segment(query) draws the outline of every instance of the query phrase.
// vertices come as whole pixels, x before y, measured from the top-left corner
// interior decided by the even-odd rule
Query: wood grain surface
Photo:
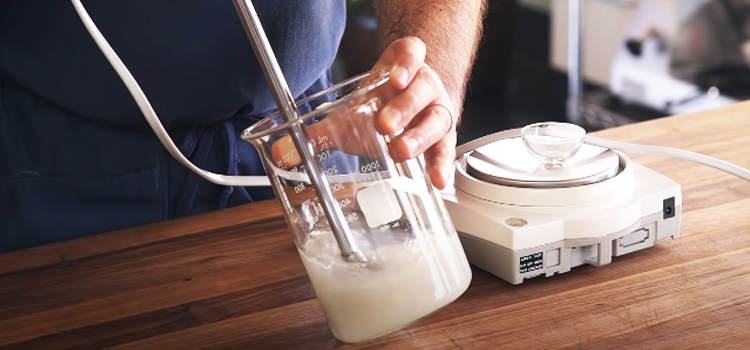
[[[614,259],[612,264],[602,267],[582,266],[551,278],[538,277],[515,287],[476,268],[468,291],[455,302],[406,329],[368,342],[352,344],[339,343],[331,334],[275,200],[267,201],[181,219],[0,255],[0,349],[522,349],[743,349],[750,348],[750,183],[702,165],[662,157],[633,155],[634,160],[672,178],[682,185],[684,206],[681,238],[659,242],[655,247]],[[595,133],[602,138],[676,147],[710,155],[750,168],[750,104],[743,103],[717,111],[661,119]]]

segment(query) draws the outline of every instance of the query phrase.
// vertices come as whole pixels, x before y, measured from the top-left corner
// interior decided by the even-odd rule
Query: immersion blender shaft
[[[313,188],[317,194],[322,207],[342,254],[345,258],[363,262],[364,258],[356,245],[351,232],[341,209],[336,201],[332,190],[325,174],[314,159],[314,150],[304,127],[301,123],[296,123],[291,127],[290,135],[306,169]],[[288,86],[259,20],[251,0],[233,0],[267,81],[268,81],[275,100],[281,112],[288,122],[300,118],[293,96]]]

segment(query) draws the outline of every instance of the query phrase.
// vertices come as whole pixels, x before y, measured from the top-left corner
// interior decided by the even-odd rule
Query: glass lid
[[[599,182],[613,177],[620,172],[620,156],[612,150],[583,143],[577,153],[560,165],[545,165],[542,161],[531,154],[524,145],[521,137],[514,137],[494,142],[476,149],[466,158],[466,170],[468,174],[480,180],[495,184],[517,187],[536,188],[555,188],[579,186]]]

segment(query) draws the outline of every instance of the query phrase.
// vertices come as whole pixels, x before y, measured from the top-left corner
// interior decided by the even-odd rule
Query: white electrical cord
[[[521,136],[520,132],[520,128],[516,129],[511,129],[497,132],[474,140],[468,142],[461,145],[456,148],[456,159],[460,158],[465,154],[483,146],[500,140],[512,138]]]
[[[712,167],[750,181],[750,170],[746,169],[734,164],[712,157],[697,153],[674,148],[659,146],[637,144],[607,140],[587,135],[582,138],[584,143],[605,148],[627,152],[671,157],[690,161]],[[516,137],[520,137],[520,129],[511,129],[492,134],[466,143],[456,148],[456,159],[471,151],[488,144],[501,140]]]
[[[98,29],[79,0],[71,0],[78,14],[86,28],[100,49],[124,83],[141,110],[149,124],[161,142],[171,155],[180,163],[210,182],[227,186],[250,186],[254,187],[265,186],[270,186],[270,179],[266,176],[231,176],[212,173],[197,167],[185,157],[171,139],[161,123],[149,101],[132,75]]]
[[[607,140],[587,135],[583,137],[583,142],[588,144],[627,152],[671,157],[690,161],[709,166],[737,176],[746,180],[750,181],[750,170],[746,169],[734,164],[712,157],[697,153],[674,148],[659,146],[637,144]]]

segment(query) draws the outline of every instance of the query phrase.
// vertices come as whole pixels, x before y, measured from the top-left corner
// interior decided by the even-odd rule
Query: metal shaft
[[[582,90],[581,51],[581,21],[582,7],[581,0],[568,0],[568,88],[567,111],[567,120],[572,123],[579,124],[582,122],[581,117],[582,96],[583,94]]]
[[[305,167],[312,185],[317,194],[322,207],[343,256],[361,261],[363,258],[353,239],[351,232],[341,209],[336,201],[332,190],[324,172],[315,161],[314,154],[314,149],[304,128],[301,124],[294,124],[290,131],[290,135]],[[281,112],[287,121],[294,120],[300,118],[293,96],[288,86],[258,17],[251,0],[233,0],[236,8],[265,76],[270,86],[274,98]]]

